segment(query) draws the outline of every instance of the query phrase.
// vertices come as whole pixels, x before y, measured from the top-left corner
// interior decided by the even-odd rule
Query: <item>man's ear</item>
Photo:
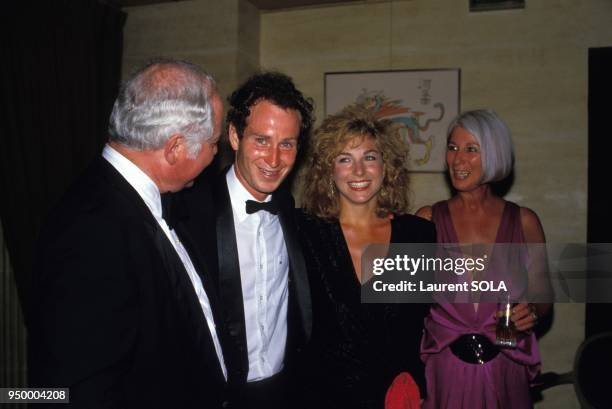
[[[238,135],[237,131],[233,124],[230,124],[228,128],[228,133],[230,145],[231,145],[233,150],[237,152],[240,143],[240,139]]]
[[[167,141],[164,145],[164,158],[170,165],[174,165],[180,158],[186,154],[186,150],[185,139],[182,134],[173,134]]]

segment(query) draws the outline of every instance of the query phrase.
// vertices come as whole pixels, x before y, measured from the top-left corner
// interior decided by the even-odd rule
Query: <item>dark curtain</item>
[[[100,151],[106,139],[107,122],[120,80],[123,33],[125,14],[117,8],[95,0],[55,0],[51,1],[13,1],[4,6],[1,19],[0,108],[0,215],[22,305],[27,305],[28,290],[30,283],[32,258],[38,231],[50,209],[76,176]]]
[[[610,136],[610,97],[612,93],[612,47],[589,48],[588,61],[588,124],[589,128],[588,155],[588,201],[587,224],[587,242],[592,243],[612,243],[612,223],[610,219],[609,179],[610,173],[610,153],[612,149],[612,140]],[[612,304],[594,303],[586,303],[586,317],[585,334],[587,338],[600,333],[612,331]],[[588,297],[607,291],[609,287],[599,284],[587,282]]]

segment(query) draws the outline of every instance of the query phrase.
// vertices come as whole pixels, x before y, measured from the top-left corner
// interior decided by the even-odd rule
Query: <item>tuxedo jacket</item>
[[[217,268],[214,274],[219,296],[224,327],[222,341],[225,360],[228,371],[228,379],[231,385],[239,387],[246,383],[249,368],[243,297],[237,246],[232,207],[226,180],[226,170],[216,177],[211,185],[207,185],[208,176],[200,177],[195,188],[186,193],[182,197],[190,196],[186,200],[190,215],[188,219],[190,233],[202,247],[200,252],[209,254],[216,253],[217,257],[216,263]],[[291,374],[295,355],[299,353],[310,337],[312,322],[312,312],[309,285],[304,260],[297,236],[294,203],[293,198],[287,188],[282,186],[271,196],[279,208],[279,218],[289,259],[289,292],[287,320],[287,343],[284,362],[285,373]],[[207,203],[206,197],[212,195],[215,211],[207,215],[200,203]],[[214,264],[214,259],[209,261]]]
[[[207,324],[193,286],[177,253],[140,196],[106,159],[99,158],[72,187],[53,212],[40,236],[35,267],[29,339],[29,385],[33,387],[70,387],[70,407],[97,408],[215,408],[224,406],[226,385]],[[214,312],[217,308],[214,290],[208,278],[205,261],[182,226],[176,226],[175,230],[188,251],[208,294]]]

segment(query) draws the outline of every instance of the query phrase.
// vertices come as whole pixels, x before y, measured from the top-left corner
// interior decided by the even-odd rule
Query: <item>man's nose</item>
[[[280,162],[280,150],[279,146],[274,146],[271,150],[269,154],[266,159],[266,163],[271,167],[275,168],[275,167],[279,166]]]

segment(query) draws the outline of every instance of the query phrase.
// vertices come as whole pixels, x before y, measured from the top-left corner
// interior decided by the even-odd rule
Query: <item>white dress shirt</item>
[[[196,293],[213,340],[214,345],[219,362],[226,380],[227,378],[227,372],[210,305],[209,299],[205,291],[200,278],[187,252],[173,229],[169,228],[166,222],[162,217],[162,210],[160,193],[156,184],[139,168],[133,163],[107,144],[101,154],[124,178],[137,192],[141,197],[147,206],[179,256],[188,274]]]
[[[238,179],[233,166],[225,175],[232,206],[241,278],[249,363],[248,382],[267,378],[282,371],[286,344],[287,332],[288,281],[288,256],[282,230],[278,216],[265,211],[247,214],[245,207],[246,200],[255,200]],[[269,195],[266,201],[272,200]]]

